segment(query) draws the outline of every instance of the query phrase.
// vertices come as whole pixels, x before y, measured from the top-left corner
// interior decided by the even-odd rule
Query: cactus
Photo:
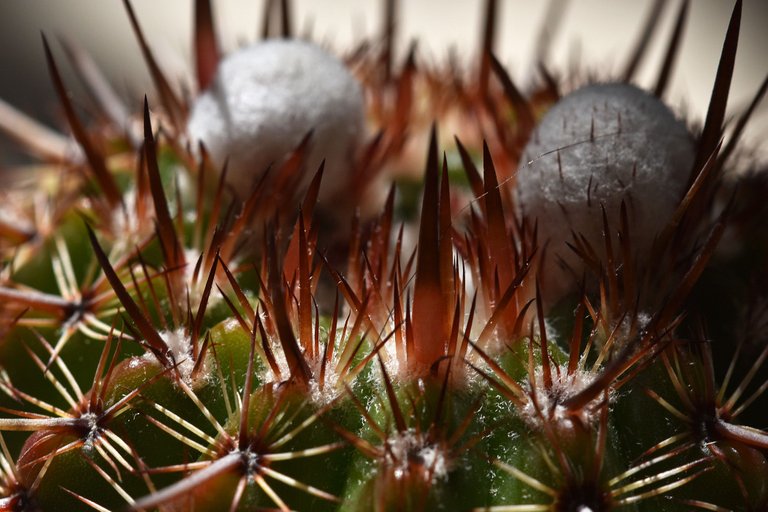
[[[198,94],[181,98],[146,44],[138,17],[127,0],[126,7],[157,91],[130,120],[104,83],[92,89],[98,114],[87,124],[75,107],[46,36],[42,38],[50,75],[76,145],[7,107],[2,116],[26,121],[2,126],[42,163],[33,178],[4,189],[0,222],[0,509],[17,512],[63,510],[475,510],[479,511],[768,510],[768,435],[765,415],[768,234],[763,224],[768,183],[759,163],[737,175],[740,136],[768,83],[730,127],[724,120],[738,37],[741,1],[735,3],[705,124],[692,130],[661,101],[688,5],[684,3],[653,93],[629,86],[643,43],[615,84],[589,84],[565,95],[551,72],[529,90],[520,91],[491,50],[495,0],[486,1],[486,30],[479,68],[466,80],[457,69],[421,64],[413,47],[401,67],[392,64],[393,19],[382,42],[363,46],[339,61],[311,43],[291,41],[288,3],[266,2],[265,18],[278,21],[285,41],[264,41],[225,57],[220,55],[208,0],[196,0],[195,43]],[[72,46],[67,53],[88,82],[87,56]]]

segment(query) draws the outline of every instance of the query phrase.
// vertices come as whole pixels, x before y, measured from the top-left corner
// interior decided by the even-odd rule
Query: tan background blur
[[[56,105],[44,63],[40,34],[41,30],[54,40],[58,35],[76,39],[94,55],[120,93],[138,108],[144,91],[152,88],[121,2],[117,0],[3,0],[0,4],[0,97],[50,124],[56,124]],[[572,0],[565,11],[561,27],[551,49],[550,68],[565,69],[577,59],[582,68],[603,74],[621,69],[653,1]],[[693,0],[678,62],[667,97],[677,110],[685,109],[695,119],[703,119],[733,1],[727,0]],[[399,47],[402,51],[413,38],[419,38],[422,57],[445,59],[451,46],[469,60],[478,47],[482,0],[401,0]],[[382,0],[295,0],[295,14],[299,31],[311,30],[314,39],[326,41],[335,48],[345,48],[355,41],[378,34]],[[187,76],[190,59],[191,0],[133,0],[133,5],[153,47],[175,79]],[[531,57],[548,2],[528,0],[500,0],[497,51],[516,81],[525,86],[532,68]],[[768,71],[768,0],[746,0],[730,106],[732,112],[748,102]],[[255,39],[260,25],[262,0],[220,0],[213,3],[224,50]],[[641,86],[652,83],[680,1],[669,1],[658,34],[637,80]],[[768,102],[764,103],[748,136],[753,143],[761,142],[768,131]],[[0,141],[0,164],[12,162],[19,158]],[[70,76],[68,81],[77,96],[75,80]],[[64,64],[63,54],[56,48],[59,61]]]

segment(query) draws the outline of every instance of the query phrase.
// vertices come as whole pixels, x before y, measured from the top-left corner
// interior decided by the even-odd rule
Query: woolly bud
[[[269,40],[237,51],[221,62],[210,88],[195,100],[188,123],[188,134],[192,142],[202,141],[219,167],[229,158],[228,183],[242,199],[246,198],[253,185],[270,165],[279,163],[296,148],[307,134],[312,132],[310,149],[307,160],[307,170],[313,175],[324,158],[326,162],[321,198],[328,198],[346,186],[357,143],[364,131],[364,104],[360,85],[340,61],[313,44],[294,40]]]
[[[694,159],[694,144],[686,126],[657,98],[629,84],[601,84],[587,86],[564,97],[544,116],[524,151],[517,176],[517,212],[538,223],[540,245],[547,244],[547,258],[542,273],[542,281],[549,303],[574,290],[584,270],[583,261],[565,244],[573,240],[572,233],[583,236],[599,256],[604,257],[603,225],[601,207],[605,207],[613,237],[618,229],[619,214],[622,201],[626,203],[629,216],[631,244],[641,263],[648,253],[655,237],[669,219],[684,194]]]

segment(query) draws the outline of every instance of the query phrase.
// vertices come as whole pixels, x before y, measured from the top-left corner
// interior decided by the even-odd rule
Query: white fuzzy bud
[[[547,244],[547,259],[542,270],[542,282],[549,303],[575,289],[584,269],[583,261],[565,244],[572,241],[572,232],[583,235],[598,255],[604,255],[603,225],[601,207],[605,207],[613,237],[618,230],[620,206],[624,200],[628,209],[631,243],[641,263],[658,233],[669,219],[684,194],[694,159],[694,142],[685,125],[657,98],[629,84],[600,84],[587,86],[566,96],[550,109],[537,127],[523,153],[517,176],[516,194],[518,214],[538,223],[540,245]]]
[[[271,164],[280,164],[300,143],[307,134],[312,131],[311,145],[307,161],[308,176],[303,180],[306,185],[324,158],[326,164],[320,201],[345,188],[353,162],[353,154],[364,132],[364,104],[360,85],[340,60],[311,43],[294,40],[268,40],[235,52],[221,62],[211,86],[195,100],[188,123],[188,134],[193,145],[202,140],[216,165],[220,166],[229,158],[228,183],[243,200],[247,197],[253,185]]]

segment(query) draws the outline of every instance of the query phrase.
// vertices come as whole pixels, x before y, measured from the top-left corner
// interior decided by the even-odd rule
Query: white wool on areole
[[[304,180],[305,185],[325,158],[326,162],[320,200],[327,199],[347,185],[347,174],[351,171],[354,152],[364,133],[364,102],[360,85],[340,60],[315,45],[304,41],[275,39],[255,44],[233,53],[221,61],[211,86],[194,101],[187,127],[188,135],[192,144],[202,140],[218,168],[228,159],[227,182],[242,199],[246,199],[254,184],[272,164],[279,163],[296,148],[308,133],[312,131],[311,146],[307,161],[308,174]]]
[[[425,434],[418,432],[411,428],[407,430],[390,434],[385,441],[386,446],[384,459],[393,469],[393,473],[396,479],[404,479],[410,471],[420,468],[424,476],[428,477],[433,482],[447,477],[450,470],[450,463],[444,447],[430,442]],[[412,465],[415,460],[418,464]]]
[[[566,245],[573,240],[572,233],[581,234],[601,257],[604,252],[603,229],[601,206],[605,208],[615,245],[621,203],[625,200],[629,214],[631,243],[641,264],[649,251],[654,239],[672,215],[684,194],[694,160],[694,142],[685,124],[678,119],[661,100],[634,86],[621,83],[588,85],[564,97],[549,110],[533,133],[522,155],[516,179],[516,205],[518,214],[538,223],[539,245],[546,244],[547,258],[542,273],[542,286],[550,304],[575,289],[584,270],[583,261]]]
[[[176,367],[179,375],[186,384],[196,385],[192,378],[195,365],[192,342],[191,338],[184,327],[180,327],[173,330],[165,330],[158,333],[166,346],[166,351],[165,355]],[[161,365],[165,362],[158,359],[153,352],[148,351],[144,354],[144,358],[149,361],[158,361]],[[206,370],[207,366],[204,362],[199,376],[204,378],[209,374]],[[138,359],[132,359],[128,366],[134,368],[138,367],[139,363]]]

